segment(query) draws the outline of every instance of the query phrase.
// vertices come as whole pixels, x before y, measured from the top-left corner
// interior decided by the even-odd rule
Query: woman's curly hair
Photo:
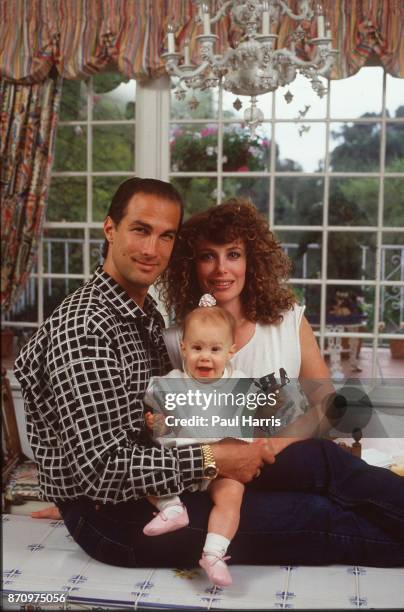
[[[195,215],[185,222],[179,233],[170,262],[159,283],[163,300],[168,310],[175,312],[176,323],[182,323],[188,312],[197,307],[201,294],[196,273],[196,248],[200,240],[205,240],[222,245],[241,239],[246,248],[246,280],[241,296],[244,316],[251,321],[266,324],[274,324],[280,322],[284,311],[292,308],[296,300],[292,290],[285,285],[291,266],[290,262],[279,243],[269,229],[266,221],[258,212],[256,208],[250,201],[239,198],[232,198],[226,202]]]

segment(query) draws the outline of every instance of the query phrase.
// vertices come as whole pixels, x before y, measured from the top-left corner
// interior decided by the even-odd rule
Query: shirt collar
[[[143,319],[160,315],[155,301],[151,296],[147,294],[145,300],[143,309],[139,306],[113,278],[99,266],[95,271],[92,281],[94,285],[100,289],[102,299],[110,304],[122,317],[139,318]]]

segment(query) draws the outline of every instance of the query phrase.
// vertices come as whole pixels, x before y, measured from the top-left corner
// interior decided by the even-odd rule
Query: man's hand
[[[214,454],[216,464],[219,470],[219,475],[225,477],[237,480],[242,483],[247,483],[257,476],[265,463],[273,464],[275,460],[275,454],[271,446],[270,440],[264,439],[258,439],[252,443],[248,443],[244,441],[229,438],[213,443],[210,445]]]

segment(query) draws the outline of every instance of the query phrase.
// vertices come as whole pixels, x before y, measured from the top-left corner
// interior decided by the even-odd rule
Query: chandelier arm
[[[334,54],[332,55],[327,57],[326,59],[323,67],[318,69],[317,73],[322,76],[326,76],[333,66],[335,60],[335,56]]]
[[[209,66],[209,62],[207,61],[203,62],[200,66],[191,71],[185,71],[180,69],[175,62],[171,61],[167,61],[167,69],[171,72],[169,73],[179,77],[182,79],[198,76],[201,73],[205,71]]]
[[[210,22],[211,24],[215,24],[225,13],[228,7],[232,5],[233,4],[233,0],[227,0],[218,11],[214,17],[211,17]]]
[[[281,6],[283,12],[285,13],[291,18],[296,21],[302,21],[306,19],[310,19],[313,14],[312,10],[311,10],[309,5],[306,1],[304,4],[306,8],[305,12],[300,14],[295,14],[283,0],[276,0],[276,3]]]
[[[315,68],[319,71],[317,67],[317,62],[322,59],[320,54],[318,52],[318,48],[316,48],[316,52],[315,56],[312,60],[306,61],[301,59],[288,49],[283,49],[277,50],[273,52],[273,57],[286,57],[290,58],[293,62],[295,64],[302,67],[311,67]],[[328,66],[328,70],[332,65],[333,61],[334,61],[332,57],[327,59],[325,62],[327,66],[329,59],[330,61]],[[324,67],[322,67],[321,70],[324,71]]]
[[[215,67],[221,68],[221,67],[226,65],[229,60],[233,57],[237,55],[236,50],[230,47],[229,48],[222,57],[221,59],[217,59],[221,56],[215,55],[211,56],[212,60],[211,64]]]

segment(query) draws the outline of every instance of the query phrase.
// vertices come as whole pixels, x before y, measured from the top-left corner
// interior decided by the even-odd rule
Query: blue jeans
[[[265,466],[259,478],[247,485],[241,511],[240,527],[229,548],[232,564],[303,564],[316,565],[338,563],[387,567],[404,566],[404,479],[385,469],[372,467],[326,440],[313,439],[294,443],[277,456],[275,464]],[[186,528],[156,537],[145,536],[142,532],[144,526],[152,517],[153,507],[144,499],[138,501],[103,505],[97,510],[93,501],[85,498],[59,504],[67,528],[74,539],[91,557],[109,564],[128,567],[190,567],[198,564],[205,538],[211,503],[207,492],[185,493],[181,496],[190,516],[190,525]]]

